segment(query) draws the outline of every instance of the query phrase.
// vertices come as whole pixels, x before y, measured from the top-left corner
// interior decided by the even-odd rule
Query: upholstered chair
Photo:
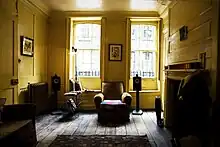
[[[132,98],[130,94],[124,91],[124,87],[123,82],[102,82],[102,92],[94,96],[94,101],[98,114],[98,121],[101,123],[107,123],[111,122],[116,123],[123,123],[129,121],[130,115],[130,109]]]
[[[124,103],[126,103],[126,105],[130,107],[131,106],[132,96],[128,93],[124,91],[124,86],[123,82],[117,81],[113,81],[115,82],[102,82],[102,92],[98,94],[97,93],[94,97],[94,100],[96,108],[97,109],[101,108],[100,107],[101,102],[104,100],[120,100]]]

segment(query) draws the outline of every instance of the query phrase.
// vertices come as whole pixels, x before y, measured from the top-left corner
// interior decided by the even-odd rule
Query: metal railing
[[[139,71],[131,71],[131,75],[129,76],[133,77],[137,75],[135,74],[138,74],[138,76],[146,78],[154,78],[155,76],[155,72],[151,72]]]
[[[135,75],[138,74],[138,76],[146,78],[154,78],[155,76],[155,72],[151,72],[139,71],[131,71],[131,77],[137,76]],[[76,74],[78,76],[84,76],[87,77],[85,76],[91,77],[96,76],[100,76],[100,71],[77,71]]]
[[[76,74],[78,76],[84,76],[87,77],[85,76],[91,77],[96,76],[100,76],[100,71],[77,71]]]

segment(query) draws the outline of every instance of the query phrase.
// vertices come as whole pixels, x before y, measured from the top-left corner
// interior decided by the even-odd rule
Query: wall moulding
[[[51,15],[50,14],[51,9],[45,4],[41,1],[43,0],[18,0],[23,3],[28,7],[31,9],[34,9],[32,8],[36,9],[43,14],[47,16]]]
[[[54,13],[61,13],[65,15],[67,17],[71,17],[82,16],[80,17],[87,16],[85,17],[93,16],[95,17],[96,16],[109,17],[107,18],[111,17],[115,18],[116,15],[117,17],[118,18],[125,17],[123,18],[132,17],[159,17],[159,16],[158,12],[152,11],[153,12],[149,11],[150,12],[142,11],[126,11],[128,12],[122,11],[95,11],[97,12],[91,11],[71,11],[61,12],[58,11]]]

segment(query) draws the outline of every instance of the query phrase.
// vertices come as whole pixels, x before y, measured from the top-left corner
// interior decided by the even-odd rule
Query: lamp
[[[77,49],[75,47],[74,49],[74,45],[72,48],[72,52],[74,52],[75,56],[75,81],[77,81],[77,55],[76,57],[77,53]]]
[[[77,55],[76,57],[77,53],[77,49],[73,47],[72,48],[72,52],[75,56],[75,80],[71,80],[73,84],[73,89],[74,91],[78,91],[82,90],[81,86],[80,85],[79,78],[78,80],[77,67]]]

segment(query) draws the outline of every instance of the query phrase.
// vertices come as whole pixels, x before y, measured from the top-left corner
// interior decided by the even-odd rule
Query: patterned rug
[[[60,135],[51,143],[50,147],[92,147],[151,147],[150,143],[147,136],[125,136],[119,135],[115,136],[97,135],[88,135],[84,136],[80,135],[75,136],[65,135]]]

